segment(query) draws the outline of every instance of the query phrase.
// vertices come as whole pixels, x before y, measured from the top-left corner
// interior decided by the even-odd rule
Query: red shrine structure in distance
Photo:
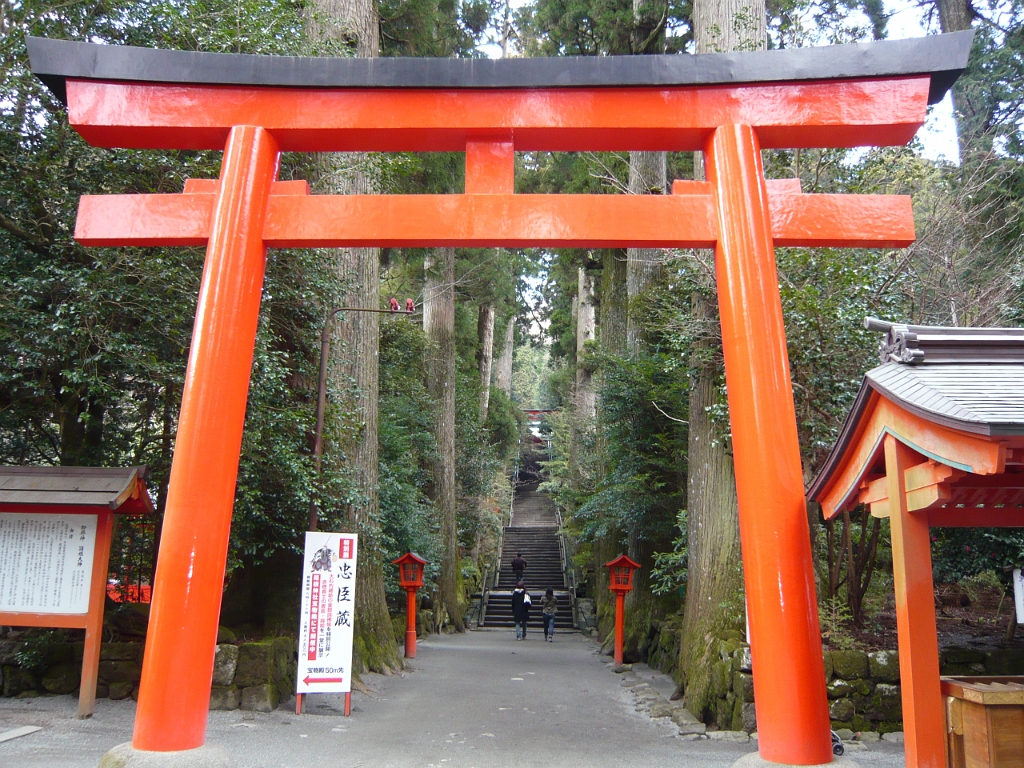
[[[821,765],[833,760],[802,472],[774,254],[775,246],[905,247],[915,240],[910,198],[897,196],[802,194],[798,180],[766,180],[761,163],[761,149],[905,145],[966,65],[973,34],[967,33],[831,47],[722,54],[528,59],[342,59],[271,57],[153,50],[28,38],[33,70],[67,106],[70,124],[91,144],[107,147],[225,150],[220,178],[189,180],[181,194],[84,196],[75,233],[82,244],[98,246],[206,245],[207,251],[172,468],[133,742],[110,753],[130,765],[133,753],[158,752],[220,766],[227,759],[203,748],[221,592],[266,248],[377,246],[714,248],[731,419],[761,759],[771,764]],[[513,154],[517,151],[703,151],[707,181],[676,180],[669,195],[515,195]],[[465,193],[449,195],[310,195],[307,183],[277,180],[278,156],[283,151],[465,151]]]

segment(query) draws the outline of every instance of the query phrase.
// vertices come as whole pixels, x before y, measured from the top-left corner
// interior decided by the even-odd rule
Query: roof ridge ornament
[[[884,321],[866,316],[864,323],[866,329],[885,333],[879,343],[879,358],[882,363],[894,362],[909,364],[924,362],[925,350],[920,348],[917,334],[912,331],[908,325]]]
[[[879,342],[879,357],[882,364],[895,363],[917,365],[924,363],[935,364],[1007,364],[1024,362],[1024,329],[1001,327],[952,327],[916,325],[887,321],[867,316],[864,321],[865,329],[885,334]]]

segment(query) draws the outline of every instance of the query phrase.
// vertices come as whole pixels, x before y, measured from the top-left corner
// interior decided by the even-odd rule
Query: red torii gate
[[[225,150],[220,179],[186,181],[184,194],[84,196],[75,238],[94,246],[206,245],[207,252],[178,426],[133,742],[127,749],[172,753],[202,747],[238,461],[267,247],[434,246],[714,248],[732,428],[761,758],[769,762],[808,765],[831,763],[828,711],[800,457],[773,247],[777,246],[903,247],[915,239],[909,197],[800,194],[798,180],[765,181],[760,149],[906,144],[967,63],[970,32],[921,39],[812,49],[711,55],[498,60],[412,59],[340,60],[188,53],[28,39],[33,69],[68,105],[69,121],[88,142],[109,147]],[[704,151],[708,181],[676,181],[667,196],[516,195],[513,176],[515,150],[631,150]],[[306,183],[275,180],[281,151],[466,151],[465,194],[310,196]]]

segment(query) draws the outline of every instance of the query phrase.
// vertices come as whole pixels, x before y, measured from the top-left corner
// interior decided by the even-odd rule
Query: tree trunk
[[[722,367],[719,361],[720,331],[713,301],[696,293],[693,297],[693,322],[707,326],[704,340],[695,344],[689,401],[688,466],[688,580],[679,661],[685,691],[684,702],[693,715],[706,719],[712,703],[710,690],[712,658],[721,631],[741,625],[744,609],[738,513],[732,458],[724,445],[722,430],[709,418],[713,407],[719,404],[718,390]],[[697,53],[763,49],[766,44],[766,18],[764,0],[695,0],[693,18]],[[698,178],[703,178],[703,156],[695,157]]]
[[[936,0],[939,14],[940,28],[943,33],[948,33],[968,30],[972,27],[973,14],[968,0]]]
[[[767,42],[765,0],[695,0],[693,7],[693,27],[696,54],[707,53],[764,50]]]
[[[643,535],[644,520],[631,520],[626,533],[628,555],[643,566],[634,576],[633,589],[626,597],[626,621],[624,645],[624,656],[640,660],[655,608],[655,596],[651,593],[650,578],[655,543]],[[645,295],[663,276],[665,259],[663,250],[629,248],[627,252],[626,277],[627,310],[626,315],[626,355],[637,356],[643,350],[642,307]],[[633,33],[630,47],[634,54],[655,54],[664,52],[663,4],[645,0],[633,0]],[[664,194],[666,187],[666,152],[630,151],[629,194]]]
[[[355,638],[355,669],[386,672],[402,667],[387,604],[383,569],[389,565],[384,562],[379,541],[379,469],[378,446],[379,356],[379,313],[343,313],[338,326],[338,337],[343,343],[334,347],[343,354],[335,356],[340,364],[333,367],[340,384],[351,381],[354,385],[348,406],[361,423],[362,429],[342,435],[339,443],[357,484],[361,503],[349,505],[348,512],[348,528],[360,534],[360,566],[357,573]],[[379,251],[375,247],[348,250],[349,287],[343,301],[346,306],[376,308],[380,306],[379,279]]]
[[[439,523],[442,553],[439,583],[440,600],[452,627],[459,632],[464,631],[459,589],[460,560],[457,537],[455,505],[455,339],[454,272],[455,253],[453,248],[438,248],[429,252],[425,262],[426,279],[424,293],[424,330],[429,341],[427,367],[428,389],[435,401],[434,435],[438,454],[433,466],[433,499]]]
[[[961,164],[971,156],[972,150],[989,149],[988,141],[977,147],[977,140],[984,131],[989,118],[985,110],[979,110],[976,100],[972,102],[970,91],[969,77],[963,76],[954,83],[951,94],[953,105]],[[935,0],[942,33],[949,33],[970,30],[974,15],[969,0]]]
[[[639,352],[642,336],[639,314],[641,296],[661,279],[664,268],[664,252],[658,249],[643,249],[631,248],[627,250],[626,283],[628,301],[626,335],[626,347],[630,356]],[[629,188],[631,194],[664,194],[666,183],[666,152],[631,152]]]
[[[607,354],[622,355],[626,347],[626,319],[628,298],[626,290],[627,270],[627,251],[620,249],[607,249],[603,252],[602,269],[602,280],[600,300],[600,319],[599,338],[602,351]]]
[[[715,642],[724,630],[737,628],[736,608],[742,610],[742,575],[737,503],[732,458],[726,449],[720,427],[713,423],[710,414],[719,401],[720,367],[715,356],[700,365],[693,378],[689,398],[688,466],[688,577],[679,662],[685,685],[685,705],[697,717],[705,716],[713,703],[710,687]],[[707,321],[715,321],[717,314],[708,299],[696,294],[693,299],[695,316]],[[694,354],[711,357],[719,342],[710,338]],[[734,610],[723,610],[723,606],[731,606]]]
[[[307,7],[307,21],[306,25],[307,37],[314,43],[327,41],[340,42],[358,58],[376,58],[379,54],[379,19],[375,2],[371,0],[313,0]]]
[[[355,434],[346,433],[337,422],[332,428],[356,482],[363,503],[349,506],[347,526],[360,534],[360,565],[357,576],[354,651],[354,671],[366,670],[387,673],[402,666],[386,599],[383,559],[379,543],[378,432],[379,368],[379,314],[371,312],[341,313],[332,349],[336,351],[329,370],[337,391],[351,392],[350,399],[340,411],[352,411],[362,426]],[[379,47],[379,22],[373,0],[314,0],[309,9],[307,35],[312,42],[340,41],[358,57],[376,57]],[[379,309],[379,251],[376,247],[334,250],[339,278],[346,287],[343,306]],[[335,194],[364,194],[375,190],[365,154],[322,154],[318,158],[319,188]]]
[[[628,304],[626,337],[628,354],[632,355],[638,352],[641,339],[641,330],[638,320],[639,296],[655,284],[662,274],[664,261],[663,252],[657,249],[638,249],[632,248],[627,250],[627,284]],[[633,28],[631,38],[631,51],[635,54],[658,54],[664,52],[664,22],[662,16],[663,4],[645,0],[633,0]],[[664,194],[666,186],[666,153],[630,151],[629,193],[634,194]]]
[[[501,354],[498,361],[495,379],[495,387],[504,392],[506,396],[511,397],[512,372],[514,347],[514,330],[515,316],[508,320]]]
[[[626,249],[605,249],[602,255],[602,279],[599,309],[599,325],[598,338],[602,352],[611,355],[624,355],[626,346],[627,293],[626,289],[627,253]],[[604,564],[621,553],[619,547],[620,531],[613,530],[593,543],[595,583],[595,597],[600,635],[605,638],[614,628],[615,599],[608,589],[608,574]],[[599,400],[597,406],[596,452],[599,457],[606,457],[606,441],[602,427],[605,417]],[[607,466],[598,469],[601,474],[607,474]]]
[[[481,384],[480,397],[480,420],[481,424],[486,422],[488,412],[493,354],[494,328],[495,319],[492,305],[488,302],[480,305],[478,320],[478,340],[479,344],[477,358]]]
[[[577,361],[576,380],[576,415],[582,428],[591,429],[596,416],[596,391],[592,370],[584,363],[585,345],[595,340],[596,330],[596,312],[594,292],[594,278],[581,266],[578,271],[577,316],[577,333],[576,356]]]

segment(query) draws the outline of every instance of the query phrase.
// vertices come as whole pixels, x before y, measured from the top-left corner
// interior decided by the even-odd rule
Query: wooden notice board
[[[125,468],[0,467],[0,625],[85,629],[85,637],[78,711],[80,719],[90,717],[94,711],[110,550],[115,514],[145,515],[154,509],[145,487],[146,466]]]

